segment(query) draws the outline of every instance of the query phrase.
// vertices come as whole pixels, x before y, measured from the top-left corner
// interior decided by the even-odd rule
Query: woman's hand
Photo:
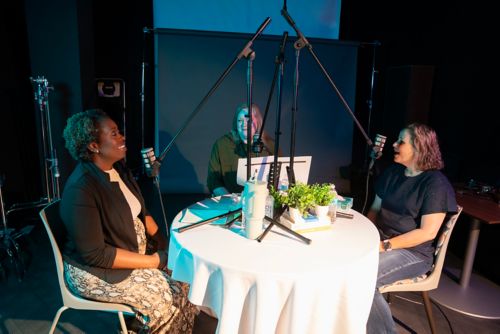
[[[150,269],[159,268],[162,263],[162,259],[166,264],[166,254],[163,260],[158,252],[150,255],[144,255],[118,248],[116,250],[116,255],[112,267],[114,269]]]
[[[416,246],[421,244],[427,241],[435,239],[444,220],[447,213],[434,213],[432,214],[424,215],[421,219],[421,227],[400,235],[391,238],[390,241],[393,249],[404,248],[408,248]]]
[[[166,250],[167,245],[167,241],[165,237],[159,228],[154,219],[152,216],[147,215],[146,217],[145,215],[145,222],[146,232],[149,237],[155,241],[157,250]]]

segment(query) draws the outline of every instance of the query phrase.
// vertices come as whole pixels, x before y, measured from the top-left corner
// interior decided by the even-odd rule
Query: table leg
[[[460,286],[463,288],[468,288],[472,272],[474,260],[478,242],[480,230],[480,225],[481,223],[477,218],[472,219],[469,235],[466,251],[464,262],[462,269],[460,280]]]

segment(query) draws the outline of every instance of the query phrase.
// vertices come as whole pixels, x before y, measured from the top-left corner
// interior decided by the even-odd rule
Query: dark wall
[[[93,59],[88,57],[89,53],[93,46],[90,34],[92,23],[87,4],[83,1],[75,0],[68,1],[58,0],[43,2],[32,0],[25,0],[26,23],[28,36],[31,76],[36,77],[41,76],[45,77],[53,88],[49,94],[50,130],[48,126],[44,129],[47,138],[50,132],[53,143],[53,147],[56,151],[56,155],[60,161],[59,165],[61,174],[60,182],[61,186],[73,168],[73,163],[65,150],[62,135],[62,131],[69,115],[81,111],[84,107],[84,101],[90,98],[89,84],[93,74]],[[39,148],[42,144],[42,124],[40,120],[41,112],[37,111],[38,136]]]
[[[387,131],[389,143],[394,141],[395,135],[404,122],[421,118],[435,128],[439,136],[446,167],[444,171],[451,181],[466,182],[470,178],[496,186],[500,186],[500,137],[497,132],[500,125],[497,109],[497,57],[494,51],[497,32],[495,10],[484,3],[473,3],[465,1],[442,1],[378,2],[358,0],[343,2],[341,25],[341,39],[365,41],[380,41],[376,59],[376,77],[371,128],[374,132]],[[500,236],[500,224],[482,227],[474,268],[500,283],[500,268],[491,264],[496,262],[495,254],[500,253],[500,247],[497,241]],[[459,221],[450,242],[450,251],[459,256],[463,256],[469,229],[470,218],[463,214]],[[368,95],[364,86],[359,86],[357,100],[359,117],[367,125],[368,109],[363,107]],[[411,72],[423,68],[432,69],[432,75],[415,76]],[[372,54],[367,49],[365,61],[360,63],[360,72],[370,64]],[[392,149],[386,145],[383,163],[392,160]],[[359,155],[354,154],[354,163],[360,162]]]
[[[0,14],[0,41],[2,41],[2,52],[0,52],[0,71],[1,75],[0,86],[0,143],[0,174],[5,175],[5,182],[2,187],[4,201],[7,207],[14,203],[38,200],[41,194],[40,172],[39,168],[33,168],[33,163],[39,160],[36,137],[35,111],[29,78],[31,74],[28,50],[27,34],[25,23],[23,2],[15,1],[3,4]]]
[[[95,78],[119,78],[125,81],[125,107],[127,142],[127,163],[134,169],[140,165],[140,148],[153,146],[154,136],[154,96],[153,39],[152,34],[143,32],[144,27],[152,28],[152,1],[93,1],[92,10],[92,15],[94,27],[93,36],[94,44]],[[142,84],[142,66],[144,62],[144,88]],[[141,103],[141,93],[144,93],[144,108]]]
[[[446,1],[376,2],[359,0],[343,2],[341,25],[341,39],[365,41],[380,41],[376,61],[376,79],[371,128],[375,131],[386,128],[400,118],[396,123],[400,123],[418,107],[416,103],[429,100],[428,91],[424,89],[415,89],[411,85],[418,87],[422,79],[415,76],[413,83],[405,82],[401,76],[394,75],[394,68],[416,69],[423,66],[433,68],[433,75],[427,86],[431,88],[427,122],[436,129],[440,138],[446,165],[446,173],[454,182],[470,178],[496,184],[500,181],[499,171],[500,139],[494,132],[500,123],[497,114],[491,110],[496,104],[496,94],[490,82],[496,81],[493,69],[497,66],[491,41],[496,39],[493,27],[493,9],[463,1]],[[414,93],[413,103],[396,107],[395,103]],[[360,88],[357,105],[363,107],[367,94]],[[358,110],[361,120],[367,119],[366,107]],[[369,57],[360,67],[366,66]],[[389,138],[390,143],[396,138]]]

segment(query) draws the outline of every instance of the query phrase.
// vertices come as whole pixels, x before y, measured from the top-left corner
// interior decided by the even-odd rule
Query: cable
[[[446,315],[442,309],[436,302],[431,299],[430,299],[432,304],[438,309],[446,321],[450,329],[450,333],[453,334],[454,334],[454,331],[451,323],[449,319]],[[413,303],[418,305],[422,305],[423,307],[423,303],[407,298],[403,297],[399,295],[395,294],[395,297],[405,301]]]
[[[436,302],[431,299],[431,303],[434,304],[443,316],[447,322],[450,329],[451,334],[454,334],[454,331],[452,325],[450,321],[442,309]]]
[[[368,198],[368,193],[370,173],[370,169],[368,169],[366,178],[365,191],[365,197],[363,206],[361,212],[363,215],[365,214],[365,210]]]

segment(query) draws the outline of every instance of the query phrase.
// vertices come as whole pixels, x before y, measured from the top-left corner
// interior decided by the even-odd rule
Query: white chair
[[[462,210],[462,207],[458,206],[457,211],[454,215],[447,217],[441,228],[436,241],[435,259],[434,264],[430,272],[415,278],[401,280],[388,285],[383,286],[379,288],[379,292],[383,293],[396,292],[421,291],[426,313],[428,319],[432,334],[437,334],[435,323],[432,312],[432,307],[428,293],[429,291],[437,288],[439,283],[448,244],[452,231],[459,216]]]
[[[69,308],[74,309],[82,310],[105,311],[118,313],[121,329],[124,334],[128,333],[127,327],[124,318],[123,313],[133,315],[134,312],[132,308],[123,304],[108,303],[95,301],[82,298],[71,293],[65,284],[63,261],[59,245],[63,246],[64,239],[66,231],[59,214],[59,207],[60,201],[58,200],[49,204],[43,209],[39,213],[49,237],[52,248],[56,266],[58,279],[63,302],[63,306],[58,310],[55,316],[50,329],[49,334],[53,333],[60,317],[62,313]]]

